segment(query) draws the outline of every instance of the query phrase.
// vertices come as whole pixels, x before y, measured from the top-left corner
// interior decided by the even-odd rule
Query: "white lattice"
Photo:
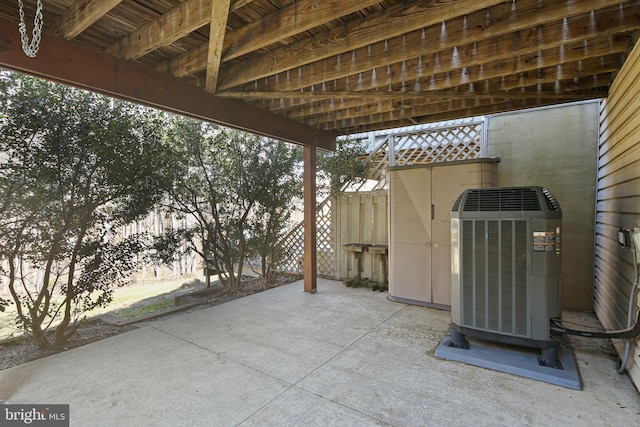
[[[477,123],[454,127],[443,128],[393,136],[393,164],[399,166],[473,159],[479,158],[482,153],[482,123]]]
[[[335,277],[335,250],[333,246],[334,239],[331,223],[331,214],[332,202],[328,199],[319,205],[316,214],[317,223],[316,240],[316,260],[317,264],[316,269],[319,276],[331,278]],[[303,223],[298,223],[285,238],[279,243],[283,251],[283,256],[276,266],[279,271],[298,274],[302,274],[303,270],[304,244],[304,230]]]
[[[350,138],[369,148],[369,154],[361,159],[368,162],[372,165],[368,178],[380,183],[376,188],[386,188],[386,166],[397,166],[435,163],[461,160],[476,159],[484,155],[484,119],[480,117],[471,118],[399,129],[391,131],[378,131],[365,134],[352,135]],[[357,191],[361,188],[349,188],[349,191]]]

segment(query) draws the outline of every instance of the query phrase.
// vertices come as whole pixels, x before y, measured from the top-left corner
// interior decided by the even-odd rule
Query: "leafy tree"
[[[1,76],[0,109],[0,229],[0,258],[6,260],[4,271],[22,326],[32,334],[39,348],[52,344],[45,331],[57,319],[53,344],[63,343],[74,333],[82,314],[111,301],[114,286],[123,284],[136,267],[136,255],[144,249],[143,236],[135,235],[121,240],[116,234],[117,227],[128,223],[146,214],[159,200],[174,178],[166,160],[171,154],[163,140],[163,116],[153,111],[102,96],[4,71]]]
[[[337,141],[336,151],[331,153],[323,152],[318,155],[318,165],[319,171],[318,176],[320,184],[318,189],[333,197],[339,195],[347,184],[355,184],[365,182],[371,168],[371,162],[367,162],[362,160],[367,154],[366,148],[357,142],[349,139],[341,139]]]
[[[261,269],[259,275],[267,282],[272,282],[276,275],[273,267],[283,256],[282,248],[278,245],[286,233],[291,220],[291,214],[295,209],[293,200],[300,200],[302,196],[302,177],[294,172],[300,169],[302,151],[298,148],[278,141],[264,140],[262,150],[264,154],[259,168],[264,172],[259,174],[260,184],[265,190],[260,192],[254,214],[251,218],[250,225],[249,254],[253,257],[259,258]]]
[[[196,225],[188,230],[176,230],[176,234],[191,241],[191,248],[199,254],[208,266],[218,271],[221,282],[230,288],[238,288],[241,284],[243,268],[248,257],[260,257],[262,261],[261,276],[267,281],[273,276],[270,268],[278,254],[274,247],[290,217],[292,198],[300,195],[302,183],[296,167],[301,155],[300,150],[284,143],[239,131],[222,128],[187,119],[178,119],[173,122],[170,133],[177,146],[182,148],[181,178],[172,192],[174,209],[195,218]]]

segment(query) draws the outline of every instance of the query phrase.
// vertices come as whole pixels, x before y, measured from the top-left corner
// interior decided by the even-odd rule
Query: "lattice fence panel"
[[[331,211],[333,207],[332,201],[328,201],[319,207],[317,214],[317,274],[324,277],[335,277],[335,257],[334,238],[332,223],[332,215]]]
[[[384,178],[385,170],[388,163],[389,153],[389,138],[385,138],[378,146],[376,150],[372,152],[365,158],[360,160],[370,162],[371,166],[367,179],[380,180]]]
[[[474,159],[479,158],[482,153],[482,122],[451,127],[442,128],[404,134],[395,136],[395,165],[401,166],[405,165],[426,164],[441,162]]]
[[[304,234],[303,223],[299,223],[283,238],[279,244],[283,251],[282,259],[279,260],[276,264],[276,269],[283,272],[302,274],[303,270],[304,239]]]
[[[332,204],[330,200],[325,200],[318,208],[316,213],[317,225],[316,239],[317,275],[324,277],[333,278],[335,275],[335,254],[333,230],[331,224],[331,214]],[[294,227],[290,233],[279,243],[284,253],[282,259],[276,266],[277,270],[290,273],[303,274],[304,240],[304,231],[303,222]]]

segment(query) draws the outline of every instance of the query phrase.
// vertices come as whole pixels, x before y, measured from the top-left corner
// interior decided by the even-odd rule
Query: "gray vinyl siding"
[[[594,308],[599,319],[605,328],[617,329],[626,327],[628,303],[633,279],[633,265],[631,252],[619,247],[617,240],[617,232],[620,227],[631,228],[640,226],[640,44],[636,44],[635,48],[630,52],[621,70],[615,78],[607,99],[601,102],[600,118],[596,218],[596,240]],[[631,360],[627,367],[636,387],[640,388],[640,341],[637,340],[630,356]],[[623,345],[617,343],[616,348],[620,356],[624,349]]]

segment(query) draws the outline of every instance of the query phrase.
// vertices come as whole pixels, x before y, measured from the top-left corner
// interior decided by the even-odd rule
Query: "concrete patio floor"
[[[246,426],[259,425],[282,426],[386,425],[482,426],[559,425],[568,426],[637,425],[640,418],[640,397],[627,375],[617,375],[613,357],[593,350],[575,349],[584,390],[578,391],[437,358],[433,352],[449,328],[450,313],[387,301],[385,293],[348,288],[335,281],[319,280],[316,295],[303,294],[301,281],[207,309],[197,310],[146,324],[136,330],[0,372],[0,402],[17,403],[70,404],[71,426]]]

